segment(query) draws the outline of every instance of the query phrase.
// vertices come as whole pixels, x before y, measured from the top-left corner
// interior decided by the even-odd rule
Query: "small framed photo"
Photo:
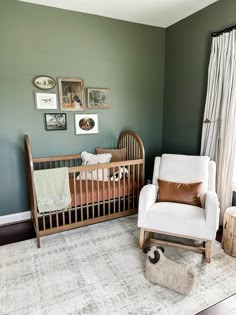
[[[67,130],[67,126],[66,115],[65,113],[45,113],[45,126],[47,131],[63,130]]]
[[[68,111],[83,111],[85,106],[84,105],[83,101],[84,97],[83,96],[84,84],[82,79],[74,78],[58,78],[58,79],[59,101],[61,110]]]
[[[57,109],[57,98],[55,93],[47,93],[35,92],[35,97],[36,109],[42,109],[46,110],[53,109]]]
[[[88,108],[98,108],[96,109],[103,108],[110,108],[110,89],[104,88],[88,88],[87,91],[87,96]]]
[[[75,114],[75,130],[76,134],[97,134],[98,132],[98,115],[96,114]]]

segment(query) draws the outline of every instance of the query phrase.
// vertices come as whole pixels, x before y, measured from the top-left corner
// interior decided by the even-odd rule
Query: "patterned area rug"
[[[174,260],[194,267],[197,275],[194,287],[190,294],[186,296],[153,284],[146,280],[143,273],[145,256],[138,247],[137,215],[123,218],[45,237],[41,241],[41,249],[37,249],[35,239],[0,247],[0,315],[53,314],[57,315],[74,314],[100,314],[105,315],[118,314],[122,315],[129,314],[168,314],[189,315],[194,314],[236,292],[236,259],[229,256],[222,250],[219,243],[215,242],[213,248],[213,258],[211,264],[206,264],[202,259],[202,254],[166,246],[166,255]]]

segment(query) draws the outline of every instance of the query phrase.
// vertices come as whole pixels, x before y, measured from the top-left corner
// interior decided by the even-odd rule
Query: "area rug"
[[[212,264],[206,264],[202,259],[202,254],[166,246],[166,255],[176,261],[193,266],[196,273],[196,279],[194,287],[190,294],[186,296],[153,284],[146,280],[143,273],[144,267],[145,255],[138,247],[137,215],[118,219],[42,238],[41,243],[41,249],[37,249],[35,239],[0,247],[0,315],[51,314],[55,315],[76,314],[92,314],[96,315],[127,314],[167,314],[190,315],[198,312],[236,292],[236,259],[229,256],[222,250],[219,243],[215,242],[213,246]]]

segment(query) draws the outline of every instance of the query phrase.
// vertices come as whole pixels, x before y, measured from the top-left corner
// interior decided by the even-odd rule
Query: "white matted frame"
[[[54,93],[49,93],[35,92],[35,101],[36,109],[41,109],[46,110],[57,109],[57,95]]]
[[[91,134],[96,134],[99,132],[98,129],[98,115],[96,114],[75,114],[75,133],[78,134],[84,135]]]

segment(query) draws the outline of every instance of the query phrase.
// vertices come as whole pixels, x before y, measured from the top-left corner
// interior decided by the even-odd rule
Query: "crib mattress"
[[[113,199],[135,194],[138,190],[138,184],[132,180],[125,179],[119,182],[107,181],[96,181],[88,180],[86,185],[86,180],[76,180],[76,189],[74,189],[74,180],[70,179],[71,204],[72,206],[79,205],[95,203]]]

